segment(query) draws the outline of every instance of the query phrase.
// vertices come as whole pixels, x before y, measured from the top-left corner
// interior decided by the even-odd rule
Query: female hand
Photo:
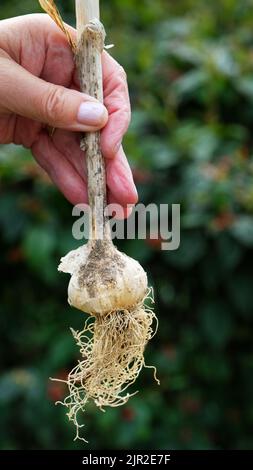
[[[87,191],[84,156],[80,148],[80,132],[93,131],[102,129],[101,136],[102,151],[106,161],[108,193],[109,203],[117,203],[124,207],[137,202],[137,193],[130,168],[123,150],[121,143],[130,121],[131,114],[126,75],[121,66],[105,51],[102,56],[104,83],[105,108],[95,99],[80,92],[78,79],[71,50],[64,35],[46,14],[34,14],[6,20],[0,22],[0,143],[13,143],[30,148],[36,160],[71,203],[75,204],[87,202]],[[57,128],[52,137],[48,134],[48,126]],[[125,210],[126,216],[131,211]],[[76,31],[71,28],[73,35]]]

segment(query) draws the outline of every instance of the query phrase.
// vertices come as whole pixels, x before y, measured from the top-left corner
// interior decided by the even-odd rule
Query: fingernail
[[[106,116],[107,112],[105,107],[102,104],[93,102],[85,102],[80,105],[77,117],[79,123],[86,125],[94,126],[101,125],[105,120],[106,122]]]

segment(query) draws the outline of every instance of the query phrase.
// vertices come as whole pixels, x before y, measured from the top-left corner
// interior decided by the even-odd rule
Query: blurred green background
[[[182,240],[180,250],[173,252],[162,252],[158,241],[126,241],[119,246],[143,264],[155,289],[156,311],[160,321],[160,330],[147,351],[147,362],[157,365],[161,386],[157,386],[149,370],[142,372],[136,387],[140,392],[124,407],[102,413],[90,405],[84,417],[84,431],[90,442],[88,446],[73,442],[74,430],[65,417],[65,410],[54,406],[54,401],[64,396],[65,388],[48,380],[49,376],[65,376],[79,356],[68,327],[83,328],[84,316],[67,305],[66,296],[68,277],[57,273],[57,264],[60,257],[78,244],[71,237],[71,207],[51,184],[32,159],[28,151],[12,146],[0,146],[0,240],[1,244],[0,381],[0,449],[150,449],[249,449],[253,447],[253,267],[253,2],[230,0],[141,0],[101,0],[102,14],[108,33],[108,42],[117,45],[111,52],[127,70],[134,113],[131,128],[124,143],[133,167],[141,202],[180,203],[182,208]],[[1,18],[41,11],[35,0],[1,0]],[[57,2],[67,22],[74,23],[73,1],[63,0]]]

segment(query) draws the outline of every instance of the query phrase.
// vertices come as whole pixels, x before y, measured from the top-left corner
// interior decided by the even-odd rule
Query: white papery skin
[[[122,310],[130,310],[142,301],[147,292],[148,284],[147,275],[139,263],[135,260],[120,252],[112,245],[110,247],[110,254],[111,260],[106,259],[103,267],[102,258],[97,270],[96,268],[92,273],[92,278],[91,289],[85,285],[85,265],[88,267],[89,258],[92,248],[89,243],[71,252],[62,259],[58,269],[60,271],[71,274],[68,290],[68,300],[70,305],[80,310],[92,315],[97,314],[103,315],[113,311]],[[113,281],[108,283],[103,276],[102,269],[107,269],[107,275],[111,268]],[[80,269],[82,269],[84,282],[80,287]],[[108,256],[108,250],[105,255]],[[110,268],[112,259],[113,263]]]

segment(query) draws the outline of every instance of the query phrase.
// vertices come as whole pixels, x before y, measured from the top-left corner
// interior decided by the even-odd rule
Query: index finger
[[[102,59],[104,86],[104,103],[108,111],[109,119],[107,124],[103,129],[101,133],[101,142],[103,153],[106,158],[114,158],[121,146],[123,138],[129,126],[131,115],[131,108],[126,74],[123,68],[107,52],[103,52]]]

